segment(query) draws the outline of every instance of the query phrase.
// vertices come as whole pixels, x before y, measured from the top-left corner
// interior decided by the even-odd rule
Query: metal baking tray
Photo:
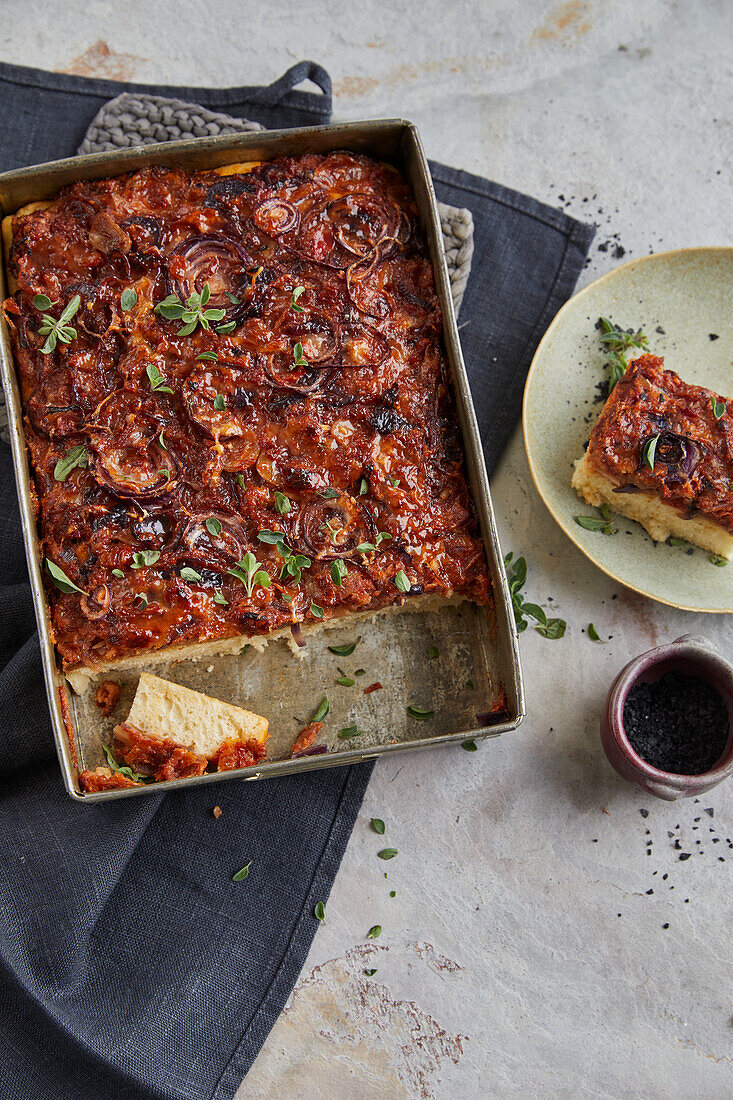
[[[444,321],[444,340],[471,485],[493,586],[494,607],[482,608],[470,603],[352,621],[311,637],[303,657],[295,658],[284,642],[273,642],[260,654],[256,650],[196,662],[177,658],[151,661],[147,667],[162,676],[266,715],[271,723],[267,761],[251,768],[114,791],[85,793],[79,789],[78,770],[104,764],[101,745],[130,704],[140,670],[112,673],[124,689],[113,719],[105,720],[93,701],[93,688],[80,697],[72,691],[57,663],[40,566],[40,552],[33,510],[19,389],[5,319],[0,320],[0,366],[6,395],[17,486],[51,719],[65,786],[74,800],[94,802],[234,778],[253,780],[374,759],[382,755],[502,734],[517,729],[525,711],[515,622],[494,521],[483,455],[455,320],[435,194],[418,130],[408,121],[393,119],[196,139],[66,159],[0,174],[0,205],[3,217],[34,201],[50,198],[63,186],[79,180],[108,177],[152,165],[176,166],[191,170],[208,169],[231,163],[342,149],[363,153],[395,165],[412,186],[429,247]],[[290,754],[295,737],[325,695],[330,699],[330,715],[319,741],[327,743],[329,753],[292,760]],[[357,744],[338,739],[338,730],[356,722],[366,731]],[[359,640],[354,655],[335,658],[326,647]],[[418,721],[405,713],[409,704],[435,710],[434,718]],[[352,689],[335,684],[339,666],[348,675],[363,667]],[[385,687],[365,696],[362,688],[378,680]],[[0,274],[2,297],[7,296],[4,262]],[[440,651],[437,659],[427,659],[431,644]],[[504,709],[488,714],[505,699]]]

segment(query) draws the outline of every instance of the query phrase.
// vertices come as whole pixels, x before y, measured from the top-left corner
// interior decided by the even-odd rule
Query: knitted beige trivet
[[[261,124],[210,111],[199,104],[155,96],[123,93],[104,105],[89,125],[85,138],[77,151],[80,155],[179,139],[262,130]],[[446,260],[456,314],[459,310],[470,272],[473,253],[473,219],[470,210],[438,203]],[[4,397],[0,388],[0,438],[7,440],[7,419]]]

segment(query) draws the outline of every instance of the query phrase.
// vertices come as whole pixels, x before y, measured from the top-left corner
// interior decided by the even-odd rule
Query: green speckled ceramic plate
[[[525,444],[532,476],[544,503],[571,540],[604,572],[635,591],[681,609],[708,612],[733,613],[733,564],[716,568],[707,551],[655,543],[639,525],[620,516],[614,517],[618,532],[614,537],[582,529],[574,520],[574,515],[598,513],[575,495],[570,484],[575,459],[583,453],[603,400],[598,386],[609,376],[595,325],[601,314],[623,328],[642,328],[648,338],[650,352],[664,356],[666,365],[688,382],[699,384],[733,398],[733,248],[690,248],[653,255],[627,263],[583,289],[560,310],[538,347],[529,373],[524,394],[523,423]]]

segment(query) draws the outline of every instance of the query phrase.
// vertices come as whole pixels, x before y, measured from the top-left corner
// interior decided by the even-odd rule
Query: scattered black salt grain
[[[623,721],[625,732],[634,750],[648,763],[661,770],[677,774],[698,775],[710,770],[720,758],[725,748],[728,734],[728,712],[723,699],[711,685],[699,677],[672,670],[653,683],[638,682],[630,690],[624,708]]]
[[[678,858],[680,862],[681,861],[685,861],[692,857],[691,856],[692,853],[685,852],[681,852]]]

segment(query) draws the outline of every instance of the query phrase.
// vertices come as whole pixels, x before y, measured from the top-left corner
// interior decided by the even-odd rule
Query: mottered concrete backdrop
[[[531,484],[518,429],[492,482],[503,548],[527,555],[527,595],[569,621],[565,638],[550,642],[529,629],[520,639],[530,715],[517,734],[480,745],[477,753],[443,749],[378,762],[357,824],[302,976],[237,1098],[501,1097],[720,1098],[733,1094],[733,988],[730,946],[733,784],[724,785],[698,803],[659,804],[616,778],[600,752],[597,715],[614,674],[635,653],[689,631],[702,631],[730,652],[733,634],[731,618],[675,612],[622,589],[595,569],[555,527]],[[219,86],[270,82],[296,59],[314,58],[334,77],[334,119],[402,115],[419,124],[429,156],[526,191],[599,227],[580,286],[629,258],[684,245],[733,244],[731,78],[732,7],[726,0],[572,0],[379,2],[196,0],[34,0],[13,4],[0,5],[0,56],[5,61],[112,79]],[[382,817],[399,856],[386,865],[375,857],[384,841],[368,827],[371,816]],[[584,630],[592,619],[607,644],[592,643]],[[364,938],[375,922],[384,927],[378,942]]]

